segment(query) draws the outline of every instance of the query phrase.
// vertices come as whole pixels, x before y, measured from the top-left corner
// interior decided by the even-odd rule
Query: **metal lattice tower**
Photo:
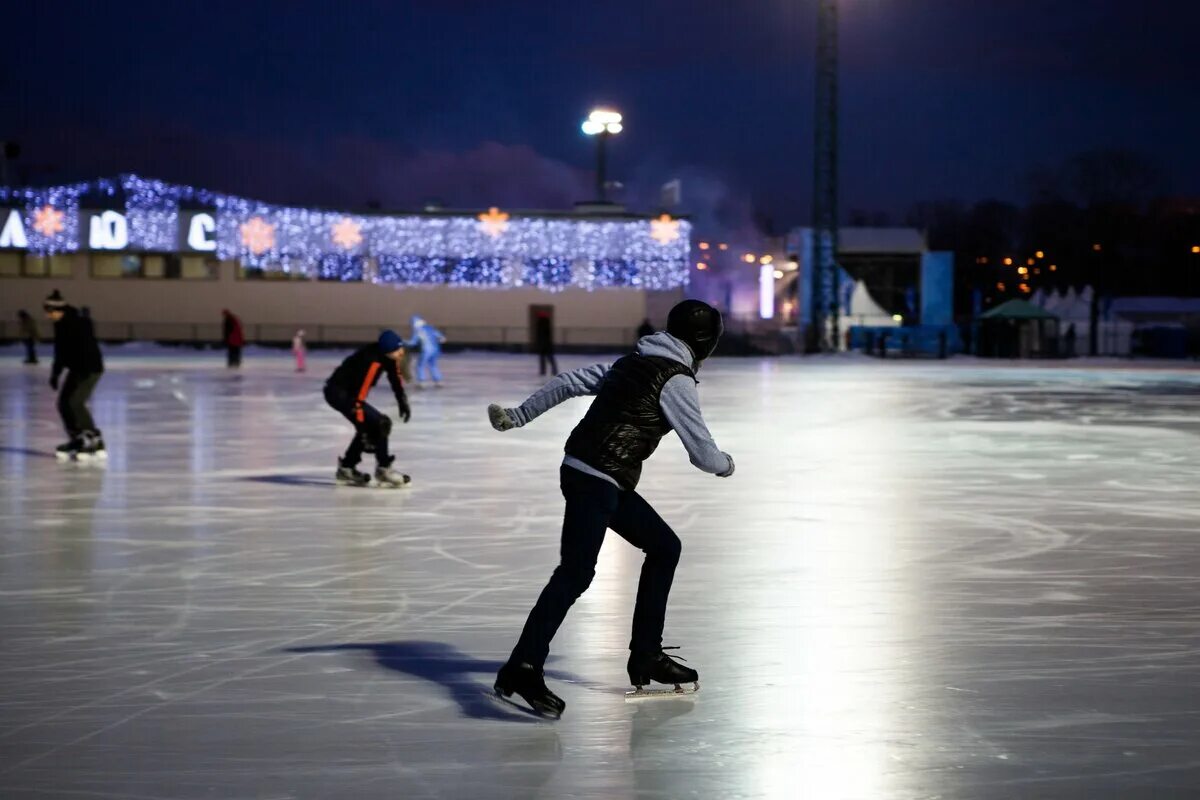
[[[811,319],[815,335],[810,335],[809,342],[820,352],[835,352],[838,348],[839,335],[838,302],[838,207],[837,198],[838,104],[837,68],[838,56],[837,25],[837,0],[818,0],[816,69],[813,207],[813,262]]]

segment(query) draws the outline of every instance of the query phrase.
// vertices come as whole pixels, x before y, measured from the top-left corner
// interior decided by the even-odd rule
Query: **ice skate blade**
[[[699,683],[695,682],[689,687],[677,683],[673,688],[654,688],[636,687],[634,691],[624,693],[626,700],[635,700],[688,697],[696,694],[699,690]]]
[[[506,696],[506,695],[498,689],[494,689],[491,696],[509,708],[515,709],[525,714],[540,719],[556,721],[561,719],[561,714],[552,712],[542,712],[518,701],[514,692]]]

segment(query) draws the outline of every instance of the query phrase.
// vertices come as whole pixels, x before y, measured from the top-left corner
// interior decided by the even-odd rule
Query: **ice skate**
[[[403,488],[411,483],[411,479],[409,475],[400,473],[389,466],[379,465],[375,471],[375,477],[376,485],[381,488]]]
[[[338,466],[335,476],[335,481],[337,485],[364,487],[368,485],[371,479],[369,475],[356,469],[354,466],[347,465],[339,459]]]
[[[498,672],[494,688],[497,695],[504,700],[526,710],[510,699],[514,693],[523,699],[534,713],[548,718],[559,719],[565,708],[565,702],[549,690],[545,683],[543,672],[527,663],[516,664],[506,663]]]
[[[55,450],[55,456],[59,461],[77,460],[79,454],[83,447],[83,443],[79,437],[72,437],[69,441],[58,446]]]
[[[630,682],[635,687],[634,691],[625,693],[628,700],[661,697],[675,697],[694,694],[699,691],[698,674],[695,670],[681,664],[663,651],[678,649],[677,647],[668,647],[655,652],[645,653],[631,653],[627,666]],[[673,685],[671,688],[659,687],[649,687],[652,682]]]
[[[107,460],[107,451],[102,436],[99,431],[90,431],[82,434],[81,441],[81,447],[78,456],[81,459]]]

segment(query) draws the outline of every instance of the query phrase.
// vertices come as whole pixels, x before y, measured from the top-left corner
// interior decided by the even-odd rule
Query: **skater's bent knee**
[[[567,592],[575,597],[582,595],[590,585],[595,575],[594,569],[584,569],[560,566],[555,569],[553,577]]]

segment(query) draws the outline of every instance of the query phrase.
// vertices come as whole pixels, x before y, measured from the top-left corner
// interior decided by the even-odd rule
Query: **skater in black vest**
[[[574,601],[590,586],[602,541],[609,528],[646,553],[635,605],[627,670],[632,684],[640,690],[653,681],[670,684],[696,683],[699,675],[663,653],[662,638],[667,602],[681,548],[679,538],[636,490],[643,462],[653,453],[662,437],[675,429],[696,468],[725,478],[733,474],[734,460],[716,446],[701,416],[695,372],[716,346],[723,329],[720,312],[701,302],[687,299],[670,312],[667,331],[640,339],[636,351],[609,366],[597,365],[560,374],[516,408],[488,407],[492,426],[502,431],[522,426],[568,398],[596,395],[586,415],[568,439],[559,478],[566,505],[562,532],[561,559],[528,618],[514,651],[497,676],[495,690],[505,698],[518,693],[537,713],[559,717],[566,705],[544,685],[543,668],[551,641]]]
[[[84,317],[55,290],[44,300],[44,311],[54,325],[54,358],[50,380],[51,387],[58,390],[61,375],[64,371],[68,374],[61,386],[58,399],[58,409],[69,438],[67,442],[57,448],[56,454],[61,458],[75,458],[81,456],[106,457],[106,449],[101,433],[97,428],[88,408],[87,403],[104,371],[103,361],[91,320]]]
[[[364,486],[370,483],[370,476],[355,469],[366,451],[374,452],[377,464],[375,478],[378,486],[392,488],[406,486],[411,478],[390,468],[395,458],[388,451],[388,438],[392,425],[391,419],[366,402],[367,396],[382,372],[386,374],[398,404],[401,419],[407,424],[411,414],[402,380],[399,374],[400,363],[404,356],[403,342],[397,333],[387,329],[380,336],[377,342],[364,346],[345,359],[329,378],[323,391],[328,403],[355,426],[355,434],[344,456],[339,459],[335,479],[338,484]]]

